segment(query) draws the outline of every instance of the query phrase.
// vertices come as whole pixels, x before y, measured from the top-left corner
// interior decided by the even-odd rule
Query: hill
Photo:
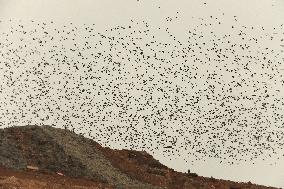
[[[37,189],[46,188],[77,188],[134,189],[160,189],[164,188],[171,189],[253,189],[273,189],[272,187],[268,187],[257,185],[250,183],[239,183],[235,182],[203,177],[193,173],[188,174],[177,172],[163,165],[149,154],[144,151],[122,150],[114,150],[106,147],[102,147],[99,143],[67,130],[46,126],[28,125],[30,126],[13,127],[0,129],[0,189],[17,188]]]

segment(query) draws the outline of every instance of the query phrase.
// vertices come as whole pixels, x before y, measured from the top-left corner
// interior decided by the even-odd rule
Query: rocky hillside
[[[273,188],[247,183],[239,183],[211,178],[202,177],[192,173],[188,174],[177,172],[161,164],[146,152],[142,151],[118,150],[114,150],[100,146],[97,142],[74,133],[68,130],[60,129],[49,126],[23,126],[21,127],[13,127],[2,129],[0,131],[0,189],[17,188],[21,189],[62,188],[83,188],[148,189],[160,189],[164,188],[171,189],[255,189]]]

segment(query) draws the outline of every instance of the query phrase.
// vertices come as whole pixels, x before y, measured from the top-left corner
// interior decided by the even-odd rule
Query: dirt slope
[[[192,174],[179,173],[161,164],[150,155],[145,152],[125,150],[114,150],[100,146],[99,144],[92,140],[85,138],[70,131],[56,128],[49,126],[24,126],[0,129],[0,165],[9,169],[0,168],[0,188],[9,188],[8,184],[22,188],[38,189],[48,187],[53,188],[94,188],[141,189],[159,189],[163,188],[174,189],[215,189],[237,189],[246,188],[255,189],[270,188],[249,183],[239,183],[202,177]],[[28,171],[26,166],[33,166],[39,170]],[[55,185],[52,187],[49,183],[54,180]],[[56,172],[64,174],[64,176],[59,176]]]
[[[25,171],[13,170],[0,167],[0,189],[68,189],[106,189],[115,189],[112,186],[98,182],[92,181],[86,179],[80,178],[73,178],[65,176],[61,176],[55,173],[49,173],[41,171]]]

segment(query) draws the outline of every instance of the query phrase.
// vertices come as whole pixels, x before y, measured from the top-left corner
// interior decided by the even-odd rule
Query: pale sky
[[[0,73],[2,82],[0,98],[1,108],[1,127],[30,124],[53,124],[60,128],[69,123],[79,132],[90,133],[104,144],[113,148],[132,148],[133,144],[123,135],[121,139],[116,138],[120,127],[123,134],[129,123],[115,117],[120,114],[120,108],[109,107],[113,112],[111,116],[105,112],[98,115],[96,109],[91,109],[92,114],[101,118],[90,128],[87,121],[93,122],[95,118],[87,117],[82,109],[88,110],[89,106],[83,103],[86,101],[91,103],[114,102],[106,100],[111,96],[97,96],[93,100],[86,96],[63,101],[59,99],[67,93],[57,93],[62,86],[55,82],[60,81],[64,82],[67,78],[50,74],[53,67],[45,68],[44,72],[48,78],[49,96],[53,97],[53,101],[38,99],[23,107],[24,99],[36,93],[33,84],[34,80],[46,80],[43,76],[36,77],[26,76],[28,87],[20,85],[21,75],[16,75],[24,70],[31,70],[33,65],[41,61],[42,56],[55,46],[71,48],[72,41],[62,41],[58,40],[65,34],[55,32],[54,28],[60,30],[76,28],[74,40],[79,46],[85,43],[88,34],[83,28],[92,26],[96,32],[108,36],[115,36],[115,31],[104,31],[119,26],[137,25],[134,30],[144,29],[143,20],[148,24],[151,35],[139,44],[144,51],[149,52],[141,46],[154,36],[156,41],[171,44],[167,47],[169,52],[182,53],[176,46],[177,42],[172,40],[173,36],[182,43],[181,47],[186,47],[188,39],[189,31],[204,36],[197,39],[196,43],[209,43],[221,36],[225,36],[234,43],[244,45],[238,34],[244,32],[246,37],[258,39],[258,44],[250,44],[250,51],[236,50],[238,56],[264,56],[273,62],[264,62],[268,68],[261,68],[260,60],[255,60],[254,64],[249,66],[251,73],[255,73],[254,78],[248,77],[247,73],[237,71],[240,80],[231,78],[231,73],[224,72],[225,69],[241,69],[239,64],[224,64],[212,61],[212,64],[193,64],[194,69],[191,73],[203,75],[211,71],[217,74],[224,85],[214,83],[217,93],[228,97],[227,93],[220,92],[222,87],[229,88],[234,86],[232,94],[236,97],[250,96],[252,94],[260,95],[266,86],[270,98],[260,100],[272,105],[265,111],[261,109],[260,101],[254,95],[251,101],[233,101],[229,109],[236,110],[231,106],[248,108],[254,107],[253,113],[247,112],[242,114],[232,113],[232,117],[241,122],[248,116],[247,125],[238,132],[244,138],[235,140],[244,142],[246,150],[252,147],[249,140],[249,133],[257,133],[253,126],[257,125],[265,127],[259,134],[264,136],[272,134],[272,138],[282,134],[284,101],[283,78],[284,59],[283,50],[284,26],[284,0],[182,0],[79,0],[0,0],[0,32],[9,33],[0,37],[0,43],[6,44],[14,42],[11,46],[0,45],[1,51],[8,52],[9,48],[18,49],[21,37],[30,49],[35,49],[39,52],[22,58],[27,61],[19,66],[12,59],[0,57],[0,62],[15,64],[10,67],[1,65]],[[202,100],[191,109],[183,109],[184,113],[178,113],[177,120],[161,121],[155,128],[152,124],[156,118],[150,116],[150,127],[146,127],[144,122],[140,120],[134,128],[144,135],[135,143],[134,148],[140,150],[146,148],[157,159],[164,164],[178,171],[185,171],[190,170],[204,176],[240,181],[250,181],[255,183],[279,187],[284,187],[284,153],[280,141],[275,138],[269,145],[279,145],[271,150],[263,150],[264,154],[250,161],[254,149],[247,153],[230,152],[237,157],[249,160],[245,161],[235,160],[234,164],[230,164],[224,159],[220,160],[201,153],[191,154],[196,152],[179,147],[185,144],[186,139],[194,139],[186,132],[193,132],[192,128],[210,129],[208,134],[203,134],[188,146],[200,143],[201,147],[206,147],[209,142],[208,135],[216,133],[220,138],[213,140],[216,146],[225,139],[232,127],[223,127],[217,131],[213,128],[221,123],[223,118],[214,117],[208,112],[216,107],[221,111],[217,114],[226,113],[226,109],[222,109],[215,105],[209,105],[206,96],[210,92],[204,92],[199,95]],[[149,71],[155,76],[153,83],[144,85],[148,87],[159,86],[172,98],[181,98],[180,102],[170,102],[178,107],[182,107],[186,99],[171,90],[179,86],[184,95],[196,95],[198,90],[206,91],[208,81],[203,77],[185,82],[181,76],[176,77],[170,72],[185,64],[182,57],[172,57],[168,55],[159,55],[163,58],[178,63],[174,68],[162,63],[159,69],[168,68],[172,70],[161,76],[153,70]],[[30,36],[42,37],[41,30],[42,23],[49,23],[53,21],[52,25],[48,24],[46,30],[52,34],[58,41],[42,47],[33,43],[32,38],[8,32],[22,24],[29,32]],[[165,102],[160,102],[158,98],[163,99],[163,93],[158,89],[152,97],[154,103],[150,105],[152,109],[146,110],[141,114],[133,110],[143,106],[134,100],[132,104],[122,100],[121,105],[134,108],[125,112],[125,118],[134,115],[148,115],[170,105]],[[133,91],[133,87],[144,87],[139,80],[133,79],[134,73],[143,73],[148,68],[146,63],[137,70],[132,66],[124,67],[130,74],[124,77],[125,81],[133,82],[132,93],[126,94],[137,100],[142,91]],[[204,54],[212,58],[215,54],[213,50],[207,52],[203,47],[195,51],[197,57],[201,60],[205,59]],[[169,138],[173,139],[178,138],[177,147],[171,152],[165,152],[161,145],[171,144]],[[112,121],[121,121],[112,136],[108,136],[103,132],[99,133],[98,128],[105,130],[114,126]],[[107,86],[114,75],[109,77],[101,74],[102,79],[98,81],[104,91],[110,91]],[[79,68],[85,69],[79,65],[88,62],[80,59],[69,51],[64,54],[74,61],[78,61]],[[7,85],[5,75],[9,70],[13,70],[11,81],[15,81],[15,87]],[[151,138],[153,132],[161,132],[162,129],[168,138],[149,139],[147,133]],[[222,158],[231,141],[229,139],[225,146],[215,147]],[[79,76],[84,76],[84,72],[79,70],[71,81],[76,84]],[[229,51],[225,43],[219,44],[220,41],[228,42],[223,38],[216,41],[224,51]],[[108,52],[109,46],[103,43],[99,51]],[[78,111],[70,113],[66,101]],[[174,84],[154,84],[167,79]],[[256,122],[253,116],[259,112],[261,122]],[[81,88],[90,89],[89,83],[85,80]],[[123,85],[118,91],[123,94],[124,90],[129,89],[127,85]],[[235,87],[232,82],[243,82],[241,88]],[[157,44],[153,52],[157,52],[164,49]],[[91,53],[96,51],[86,51],[85,56],[92,59]],[[91,46],[103,38],[88,41]],[[182,135],[173,131],[179,129],[185,133]],[[164,115],[166,120],[171,112],[166,111]],[[128,51],[120,50],[123,55],[128,56]],[[43,113],[35,118],[34,111]],[[157,65],[161,63],[156,60],[149,63]],[[266,54],[265,47],[269,48],[271,54]],[[15,99],[15,102],[7,103],[7,99]],[[51,58],[45,57],[45,61],[55,61]],[[63,69],[65,73],[70,73],[59,66],[55,70]],[[202,154],[201,160],[193,159]],[[95,87],[90,90],[94,92],[99,90]],[[20,88],[24,90],[13,95]],[[20,118],[24,111],[27,116]],[[144,77],[149,82],[150,75]],[[57,111],[56,106],[60,106],[61,110]],[[122,32],[121,36],[125,38],[126,34]],[[127,61],[118,58],[115,61]],[[248,59],[242,59],[244,65]],[[42,89],[37,84],[35,89]],[[75,120],[74,114],[79,115]],[[200,110],[199,115],[194,113]],[[49,115],[50,120],[44,116]],[[272,75],[273,79],[267,79]],[[106,121],[100,117],[106,117]],[[198,55],[197,51],[203,52]]]

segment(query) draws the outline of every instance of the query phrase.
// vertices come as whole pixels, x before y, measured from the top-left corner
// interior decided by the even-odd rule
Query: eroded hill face
[[[48,184],[52,180],[58,181],[55,188],[70,188],[75,187],[76,183],[86,183],[90,185],[79,186],[76,188],[102,188],[157,189],[161,188],[178,189],[195,189],[204,188],[233,189],[248,188],[253,189],[270,188],[249,183],[238,183],[210,178],[201,177],[194,174],[188,174],[177,172],[161,164],[150,155],[145,152],[125,150],[113,150],[109,148],[104,148],[94,141],[90,139],[85,138],[70,131],[56,128],[49,126],[24,126],[22,127],[13,127],[0,130],[0,165],[9,169],[0,168],[0,189],[14,185],[24,188],[39,188],[47,186],[52,187]]]

